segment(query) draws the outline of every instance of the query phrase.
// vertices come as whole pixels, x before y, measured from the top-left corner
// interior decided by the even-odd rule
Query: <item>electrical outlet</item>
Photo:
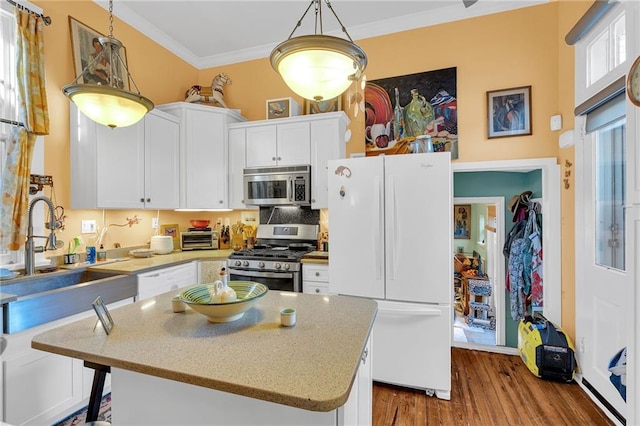
[[[157,229],[159,225],[158,222],[158,218],[152,218],[152,220],[151,225],[152,229]]]
[[[84,233],[96,233],[96,220],[82,220],[81,225],[81,232]]]

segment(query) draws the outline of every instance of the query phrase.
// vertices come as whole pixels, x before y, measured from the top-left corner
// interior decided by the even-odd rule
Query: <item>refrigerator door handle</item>
[[[389,280],[395,280],[395,270],[397,258],[397,247],[399,246],[397,240],[396,206],[395,180],[393,176],[387,176],[388,182],[387,194],[389,194],[390,203],[389,214],[389,219],[388,223],[390,228],[389,233],[390,237],[389,239],[390,243],[389,252],[390,250],[389,263]]]
[[[381,239],[384,231],[383,224],[383,213],[382,209],[384,208],[382,197],[383,197],[380,176],[378,176],[374,182],[374,200],[375,204],[374,209],[376,216],[375,220],[376,226],[374,233],[374,244],[376,256],[376,279],[378,280],[382,279],[383,261],[383,245]]]
[[[442,316],[442,309],[427,309],[429,308],[421,309],[398,309],[380,308],[379,311],[381,314],[385,314],[385,313],[394,315],[403,316]]]

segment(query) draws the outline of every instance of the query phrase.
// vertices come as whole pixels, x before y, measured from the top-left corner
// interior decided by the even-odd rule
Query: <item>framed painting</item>
[[[299,104],[292,98],[283,98],[279,99],[271,99],[266,101],[266,119],[272,119],[283,118],[297,116],[299,115]]]
[[[341,111],[342,109],[342,101],[341,96],[339,96],[328,100],[318,101],[314,101],[305,99],[305,115],[314,114]]]
[[[487,92],[488,122],[488,139],[494,138],[529,135],[532,135],[531,116],[531,86],[525,86],[514,88]]]
[[[73,63],[76,77],[78,84],[95,84],[108,85],[111,77],[111,68],[108,57],[102,57],[97,61],[94,59],[102,52],[103,47],[99,40],[103,35],[90,27],[69,16],[69,20],[72,48]],[[126,69],[127,62],[126,55],[126,50],[123,45],[119,50],[120,56],[125,63],[116,64],[120,67],[116,77],[118,87],[125,90],[130,90]]]
[[[457,67],[436,70],[367,81],[365,88],[365,148],[367,156],[402,154],[408,154],[416,152],[414,141],[419,136],[431,136],[432,152],[450,152],[451,159],[458,159]]]
[[[471,237],[470,233],[471,229],[471,205],[454,205],[453,212],[454,234],[454,239],[470,239]]]
[[[171,236],[173,240],[173,244],[174,248],[181,248],[180,241],[180,237],[179,226],[176,224],[162,224],[160,228],[160,235],[167,236]]]

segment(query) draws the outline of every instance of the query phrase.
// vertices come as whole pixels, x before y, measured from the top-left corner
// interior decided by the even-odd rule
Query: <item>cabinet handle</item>
[[[140,198],[140,202],[143,203],[144,203],[144,198]]]
[[[280,161],[281,159],[281,157],[277,157],[277,160]]]
[[[315,272],[315,276],[318,277],[320,276],[320,273],[319,272]]]
[[[363,364],[365,364],[366,363],[366,359],[368,355],[368,348],[365,348],[365,349],[362,355],[361,359]]]
[[[276,157],[272,157],[272,161],[276,161]]]
[[[219,203],[222,204],[223,204],[223,200],[219,200]]]
[[[315,203],[317,201],[315,199],[311,199],[311,203]]]
[[[316,293],[320,293],[320,289],[318,288],[316,288],[315,291]]]
[[[152,199],[148,198],[146,200],[147,204],[149,202],[151,202],[151,200]]]

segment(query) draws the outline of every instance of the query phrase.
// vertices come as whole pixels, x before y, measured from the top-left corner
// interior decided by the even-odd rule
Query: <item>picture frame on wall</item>
[[[271,99],[266,101],[266,118],[269,119],[285,118],[288,117],[298,116],[300,112],[299,108],[299,104],[292,98],[283,98],[279,99]]]
[[[454,205],[453,210],[454,235],[454,239],[471,239],[471,205]]]
[[[531,116],[531,86],[524,86],[513,88],[487,92],[488,122],[488,139],[494,138],[532,135]]]
[[[328,100],[316,101],[305,99],[305,115],[332,112],[342,111],[342,100],[340,95],[336,97]]]
[[[173,248],[180,248],[180,233],[178,224],[162,224],[160,227],[160,235],[167,236],[171,236],[173,240]]]
[[[104,35],[70,16],[69,17],[69,22],[72,46],[72,55],[75,74],[78,84],[96,84],[109,85],[110,77],[110,68],[107,57],[97,62],[93,61],[103,48],[98,39]],[[125,64],[119,64],[120,68],[119,76],[123,76],[118,83],[118,87],[125,90],[130,90],[129,81],[125,67],[127,66],[126,51],[123,45],[119,50],[120,55]]]

